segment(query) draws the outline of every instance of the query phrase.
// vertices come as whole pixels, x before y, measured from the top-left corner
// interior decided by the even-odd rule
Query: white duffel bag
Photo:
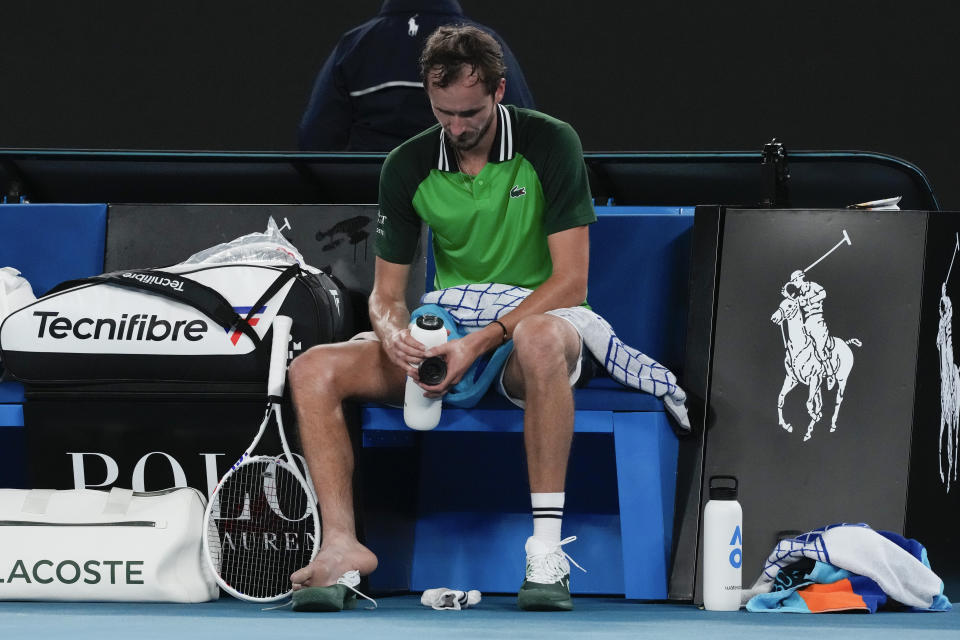
[[[181,488],[145,493],[115,488],[108,492],[89,489],[59,491],[0,489],[0,600],[205,602],[216,599],[220,593],[203,557],[202,538],[205,497],[193,488]]]

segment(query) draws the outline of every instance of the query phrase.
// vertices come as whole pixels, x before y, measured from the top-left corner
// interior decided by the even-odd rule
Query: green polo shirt
[[[397,147],[388,156],[381,171],[376,254],[391,263],[408,264],[413,260],[422,222],[432,230],[437,289],[472,283],[494,282],[535,289],[553,273],[547,241],[548,235],[596,221],[580,140],[570,125],[536,111],[497,105],[497,129],[487,164],[475,178],[459,171],[456,153],[438,124]]]

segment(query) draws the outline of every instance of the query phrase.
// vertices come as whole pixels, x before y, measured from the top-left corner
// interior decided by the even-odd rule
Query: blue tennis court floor
[[[462,611],[435,611],[421,605],[417,595],[378,598],[379,608],[372,611],[361,608],[338,613],[296,613],[289,609],[263,610],[263,606],[226,597],[216,602],[197,604],[67,603],[42,602],[0,602],[0,639],[70,638],[80,640],[100,638],[171,639],[198,638],[331,638],[464,639],[513,637],[558,639],[589,636],[598,640],[617,638],[709,638],[713,640],[756,638],[832,638],[881,640],[960,637],[960,606],[947,613],[817,614],[765,614],[706,612],[692,605],[640,603],[613,598],[576,597],[574,612],[524,612],[517,609],[514,596],[485,596],[478,607]]]

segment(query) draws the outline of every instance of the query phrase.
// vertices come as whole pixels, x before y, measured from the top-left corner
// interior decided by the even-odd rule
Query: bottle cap
[[[711,500],[736,500],[738,495],[738,482],[735,476],[721,475],[719,476],[712,476],[709,481],[709,496]],[[724,485],[714,486],[717,481],[724,481]]]
[[[418,375],[421,382],[427,385],[437,385],[445,379],[447,372],[446,364],[443,358],[436,356],[422,361],[418,367]]]
[[[420,328],[426,330],[438,330],[444,327],[442,319],[435,315],[429,314],[425,314],[416,318],[416,325]]]

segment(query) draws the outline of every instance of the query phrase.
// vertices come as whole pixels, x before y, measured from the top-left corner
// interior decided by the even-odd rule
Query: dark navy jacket
[[[457,0],[385,0],[378,16],[344,34],[318,75],[308,106],[300,124],[299,145],[302,150],[388,151],[407,139],[436,123],[419,78],[418,61],[426,39],[437,27],[450,24],[468,24],[480,28],[494,36],[503,48],[507,82],[503,103],[532,108],[534,104],[520,67],[506,43],[491,29],[466,18]]]

